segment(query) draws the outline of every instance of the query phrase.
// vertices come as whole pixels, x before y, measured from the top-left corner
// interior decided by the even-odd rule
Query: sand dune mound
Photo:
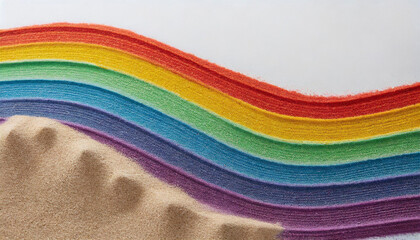
[[[180,190],[170,186],[148,174],[138,165],[107,146],[103,145],[72,129],[50,119],[20,116],[14,116],[0,126],[0,235],[5,238],[14,239],[274,239],[280,230],[279,226],[214,212],[194,200]]]

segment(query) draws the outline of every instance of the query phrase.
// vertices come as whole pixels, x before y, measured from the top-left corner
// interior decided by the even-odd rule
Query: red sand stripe
[[[407,86],[403,86],[387,90],[340,97],[324,97],[304,95],[296,92],[288,91],[272,85],[264,83],[221,67],[156,41],[128,31],[105,26],[86,24],[74,24],[60,23],[38,26],[34,26],[0,31],[0,46],[40,42],[81,42],[101,45],[114,48],[137,55],[146,60],[170,70],[188,79],[216,89],[261,108],[282,114],[296,116],[318,118],[335,118],[348,117],[375,113],[420,103],[420,82]]]

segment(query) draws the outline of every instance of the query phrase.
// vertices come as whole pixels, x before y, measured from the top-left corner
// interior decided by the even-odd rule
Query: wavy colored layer
[[[85,133],[97,140],[113,147],[127,156],[136,161],[153,174],[165,181],[180,187],[199,200],[218,209],[244,216],[260,219],[272,222],[280,222],[285,226],[296,229],[311,229],[311,232],[324,227],[334,228],[346,226],[352,226],[354,230],[361,226],[371,223],[383,222],[385,220],[395,220],[399,219],[403,216],[407,218],[418,216],[420,209],[415,207],[420,203],[420,197],[417,196],[386,200],[336,207],[314,208],[294,208],[283,206],[269,205],[242,197],[234,193],[224,190],[195,178],[178,169],[166,164],[161,160],[154,158],[132,146],[89,128],[67,123],[74,128]]]
[[[90,106],[115,115],[149,130],[208,160],[212,163],[253,178],[274,183],[289,184],[303,184],[307,185],[320,184],[357,182],[395,176],[411,174],[420,172],[420,153],[382,158],[340,165],[310,166],[287,165],[258,158],[233,149],[184,124],[149,107],[113,92],[97,87],[74,82],[47,80],[21,80],[17,81],[6,81],[0,82],[0,87],[4,93],[0,95],[0,99],[31,98],[42,98],[68,101]],[[391,149],[395,151],[395,144],[401,138],[405,140],[401,145],[405,151],[410,150],[415,151],[419,149],[415,141],[420,139],[420,132],[405,134],[404,136],[394,137],[390,140],[378,139],[378,144],[390,141],[394,143]],[[383,153],[384,148],[379,145],[375,151]],[[364,148],[360,148],[359,153],[365,153]],[[319,145],[320,148],[332,145]],[[315,154],[308,152],[309,156]],[[365,157],[361,154],[360,158]]]
[[[328,142],[370,138],[381,135],[414,130],[420,127],[420,104],[413,105],[380,113],[349,118],[333,119],[325,119],[325,120],[293,117],[271,113],[260,109],[225,94],[203,86],[150,63],[132,55],[117,50],[94,45],[75,43],[40,43],[35,44],[1,47],[0,61],[9,61],[37,59],[58,59],[88,62],[110,69],[129,74],[162,87],[179,95],[185,99],[193,102],[219,115],[258,132],[282,139],[301,141]]]
[[[148,156],[134,147],[88,128],[70,124],[69,125],[101,142],[108,144],[136,161],[153,174],[165,181],[180,187],[200,201],[221,210],[240,215],[272,222],[281,222],[283,227],[288,227],[282,239],[307,239],[310,235],[322,239],[335,239],[345,236],[350,239],[355,236],[364,237],[382,236],[392,234],[417,232],[418,229],[411,218],[420,216],[420,197],[409,197],[337,207],[315,208],[295,208],[258,203],[199,180],[155,158]]]
[[[334,240],[338,239],[342,240],[353,239],[358,239],[370,237],[379,237],[383,236],[400,234],[418,232],[420,231],[420,218],[416,216],[416,218],[399,221],[382,223],[363,226],[353,228],[335,229],[329,229],[317,231],[312,231],[288,230],[284,231],[281,235],[283,240],[302,240],[306,239],[317,240]]]
[[[92,129],[70,123],[64,123],[84,133],[97,140],[110,146],[139,163],[145,169],[166,182],[176,185],[184,189],[189,194],[202,202],[212,206],[223,211],[249,217],[260,219],[271,222],[279,222],[288,227],[288,234],[297,234],[305,236],[304,232],[310,232],[305,235],[328,235],[336,233],[338,228],[343,233],[351,233],[370,225],[379,223],[387,225],[390,221],[395,222],[403,222],[410,221],[420,214],[420,209],[416,207],[420,204],[420,196],[416,196],[385,200],[335,207],[311,208],[302,208],[274,205],[258,202],[228,191],[207,183],[188,174],[126,143],[99,132]],[[416,229],[411,227],[406,229],[407,232],[412,232]],[[376,236],[371,232],[368,236]],[[0,122],[4,122],[1,118]]]
[[[282,89],[256,80],[215,65],[151,39],[127,31],[106,26],[87,24],[73,24],[61,23],[4,30],[0,31],[0,46],[39,42],[81,42],[106,46],[128,52],[159,66],[172,71],[188,79],[214,88],[258,107],[277,113],[294,116],[320,118],[339,118],[376,113],[420,103],[420,83],[409,86],[391,89],[385,91],[368,93],[342,97],[320,97],[308,96]]]
[[[410,175],[388,178],[380,180],[338,185],[312,186],[306,186],[275,184],[249,178],[219,167],[200,157],[195,155],[164,139],[136,125],[108,113],[86,106],[74,103],[52,100],[30,99],[0,100],[0,116],[8,117],[14,115],[22,115],[41,116],[75,123],[93,128],[123,140],[164,160],[168,163],[184,170],[205,181],[256,200],[277,204],[308,206],[325,206],[352,203],[378,199],[420,194],[420,173]]]
[[[335,164],[369,159],[406,153],[420,150],[415,142],[420,140],[420,131],[347,143],[333,144],[302,144],[283,142],[254,133],[231,122],[212,114],[196,105],[184,100],[176,95],[155,86],[120,73],[95,66],[81,63],[70,62],[37,61],[35,62],[24,62],[0,63],[0,80],[38,79],[67,80],[99,86],[121,94],[136,101],[152,107],[165,114],[176,118],[169,121],[173,122],[178,119],[192,127],[233,147],[270,160],[294,164]],[[181,143],[183,147],[200,154],[206,154],[206,149],[212,149],[211,155],[203,155],[210,159],[227,159],[224,163],[237,160],[239,164],[248,164],[258,166],[265,165],[266,173],[259,175],[264,179],[269,180],[271,176],[282,175],[283,170],[278,172],[276,165],[248,155],[223,145],[192,129],[188,128],[184,132],[192,132],[193,139],[203,141],[203,144],[195,144],[191,146]],[[346,177],[334,171],[334,176],[343,177],[342,181],[346,181]],[[206,145],[206,148],[194,150],[196,146]],[[325,174],[325,182],[329,182],[329,174]],[[168,136],[164,136],[174,141],[178,141]],[[80,91],[84,93],[89,94],[89,91]],[[308,177],[313,176],[308,172]],[[126,105],[127,99],[122,105]],[[181,125],[179,123],[170,125]],[[220,153],[230,153],[224,155]],[[102,95],[101,91],[98,96]]]

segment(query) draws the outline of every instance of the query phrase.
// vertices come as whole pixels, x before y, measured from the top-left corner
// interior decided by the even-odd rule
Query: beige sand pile
[[[281,229],[279,226],[213,212],[178,189],[170,186],[146,173],[141,167],[112,149],[68,127],[49,119],[20,116],[15,116],[0,126],[0,235],[2,239],[241,239],[274,239]]]

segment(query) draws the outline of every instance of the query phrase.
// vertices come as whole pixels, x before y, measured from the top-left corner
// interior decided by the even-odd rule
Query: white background
[[[58,0],[54,1],[38,0],[0,0],[0,28],[6,28],[55,22],[83,22],[104,24],[127,29],[155,39],[192,54],[231,69],[284,88],[310,94],[339,95],[358,93],[418,82],[420,78],[420,0],[283,0],[273,1],[263,0],[247,1],[231,0],[227,1],[215,0],[156,0],[152,1],[118,0],[74,0],[70,1]],[[420,234],[382,238],[384,239],[420,239]]]
[[[100,1],[96,0],[49,1],[43,0],[0,0],[0,28],[55,22],[84,22],[105,24],[132,30],[228,68],[284,88],[311,94],[340,95],[369,91],[417,82],[420,76],[420,0],[283,0],[278,1],[200,0],[160,0],[148,1],[120,0],[116,1],[104,0]]]

